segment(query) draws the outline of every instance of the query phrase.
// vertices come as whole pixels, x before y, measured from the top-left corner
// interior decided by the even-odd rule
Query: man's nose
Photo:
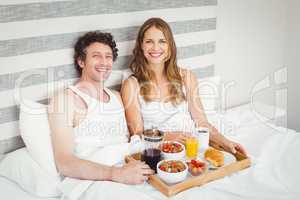
[[[108,59],[104,57],[101,57],[99,60],[99,61],[101,65],[105,65],[105,67],[108,63]]]

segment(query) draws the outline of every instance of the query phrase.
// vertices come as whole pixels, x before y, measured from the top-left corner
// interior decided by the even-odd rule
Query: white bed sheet
[[[212,182],[200,187],[196,187],[178,194],[169,199],[183,200],[194,199],[208,200],[227,199],[270,199],[291,200],[296,198],[299,193],[294,186],[300,183],[300,176],[295,173],[296,166],[291,164],[289,157],[286,157],[285,163],[287,163],[286,170],[280,172],[282,165],[276,168],[272,166],[278,162],[275,158],[282,158],[287,149],[293,153],[289,155],[295,164],[300,165],[300,160],[297,156],[295,147],[300,143],[300,134],[294,131],[275,126],[259,120],[251,113],[249,105],[244,105],[228,111],[223,116],[227,121],[234,124],[234,128],[225,131],[228,137],[243,144],[246,148],[248,152],[253,158],[254,163],[252,167],[225,178]],[[98,182],[91,186],[87,192],[80,198],[84,200],[91,199],[118,199],[122,198],[139,199],[167,199],[166,197],[147,184],[136,186],[128,186],[116,183],[106,182]],[[0,177],[0,191],[2,198],[13,200],[39,200],[44,199],[58,200],[54,198],[39,198],[31,195],[22,190],[14,183]],[[281,144],[284,140],[285,144]]]
[[[0,189],[1,199],[6,200],[57,200],[60,198],[42,198],[34,196],[21,189],[17,184],[5,178],[0,176]]]

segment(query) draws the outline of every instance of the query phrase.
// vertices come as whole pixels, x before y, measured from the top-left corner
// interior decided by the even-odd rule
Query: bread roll
[[[220,167],[224,165],[224,154],[220,151],[217,150],[213,148],[210,148],[206,150],[204,154],[205,159],[210,162],[213,166],[218,167]]]

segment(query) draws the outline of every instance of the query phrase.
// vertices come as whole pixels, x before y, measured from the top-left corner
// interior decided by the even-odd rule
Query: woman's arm
[[[132,135],[136,134],[141,135],[143,131],[143,125],[144,127],[143,120],[141,115],[141,111],[140,104],[138,99],[139,91],[139,85],[137,81],[134,77],[129,77],[128,79],[123,82],[121,89],[121,97],[123,101],[128,128],[131,135]]]
[[[246,154],[246,152],[243,147],[239,144],[231,141],[224,137],[213,125],[208,122],[199,94],[198,89],[198,82],[196,77],[195,74],[188,70],[182,70],[183,72],[183,77],[185,86],[187,93],[187,99],[188,103],[189,111],[191,114],[192,118],[196,125],[196,127],[205,127],[209,128],[210,136],[210,142],[217,144],[224,148],[225,150],[230,151],[234,154],[238,149],[242,153]]]

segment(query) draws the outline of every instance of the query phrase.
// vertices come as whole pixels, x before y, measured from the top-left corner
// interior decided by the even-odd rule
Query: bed
[[[241,106],[235,107],[225,112],[222,116],[213,114],[209,115],[209,119],[217,124],[220,119],[226,124],[230,124],[224,132],[228,137],[243,144],[246,148],[252,160],[252,167],[227,177],[207,184],[201,187],[196,187],[180,193],[169,199],[182,199],[186,200],[200,198],[203,200],[220,199],[228,199],[232,200],[237,199],[290,199],[288,200],[297,199],[300,193],[297,186],[300,182],[300,176],[297,172],[297,166],[300,165],[300,159],[297,153],[297,149],[300,144],[300,134],[294,131],[276,125],[272,119],[266,120],[259,119],[253,112],[250,104],[246,104]],[[139,199],[167,199],[165,196],[146,183],[141,185],[131,186],[108,182],[95,182],[79,199],[118,199],[122,198]],[[24,191],[16,184],[0,176],[0,188],[2,198],[14,200],[37,200],[60,199],[58,198],[42,198],[31,195]],[[265,109],[271,109],[266,104]],[[284,117],[285,113],[284,113],[279,117]]]

